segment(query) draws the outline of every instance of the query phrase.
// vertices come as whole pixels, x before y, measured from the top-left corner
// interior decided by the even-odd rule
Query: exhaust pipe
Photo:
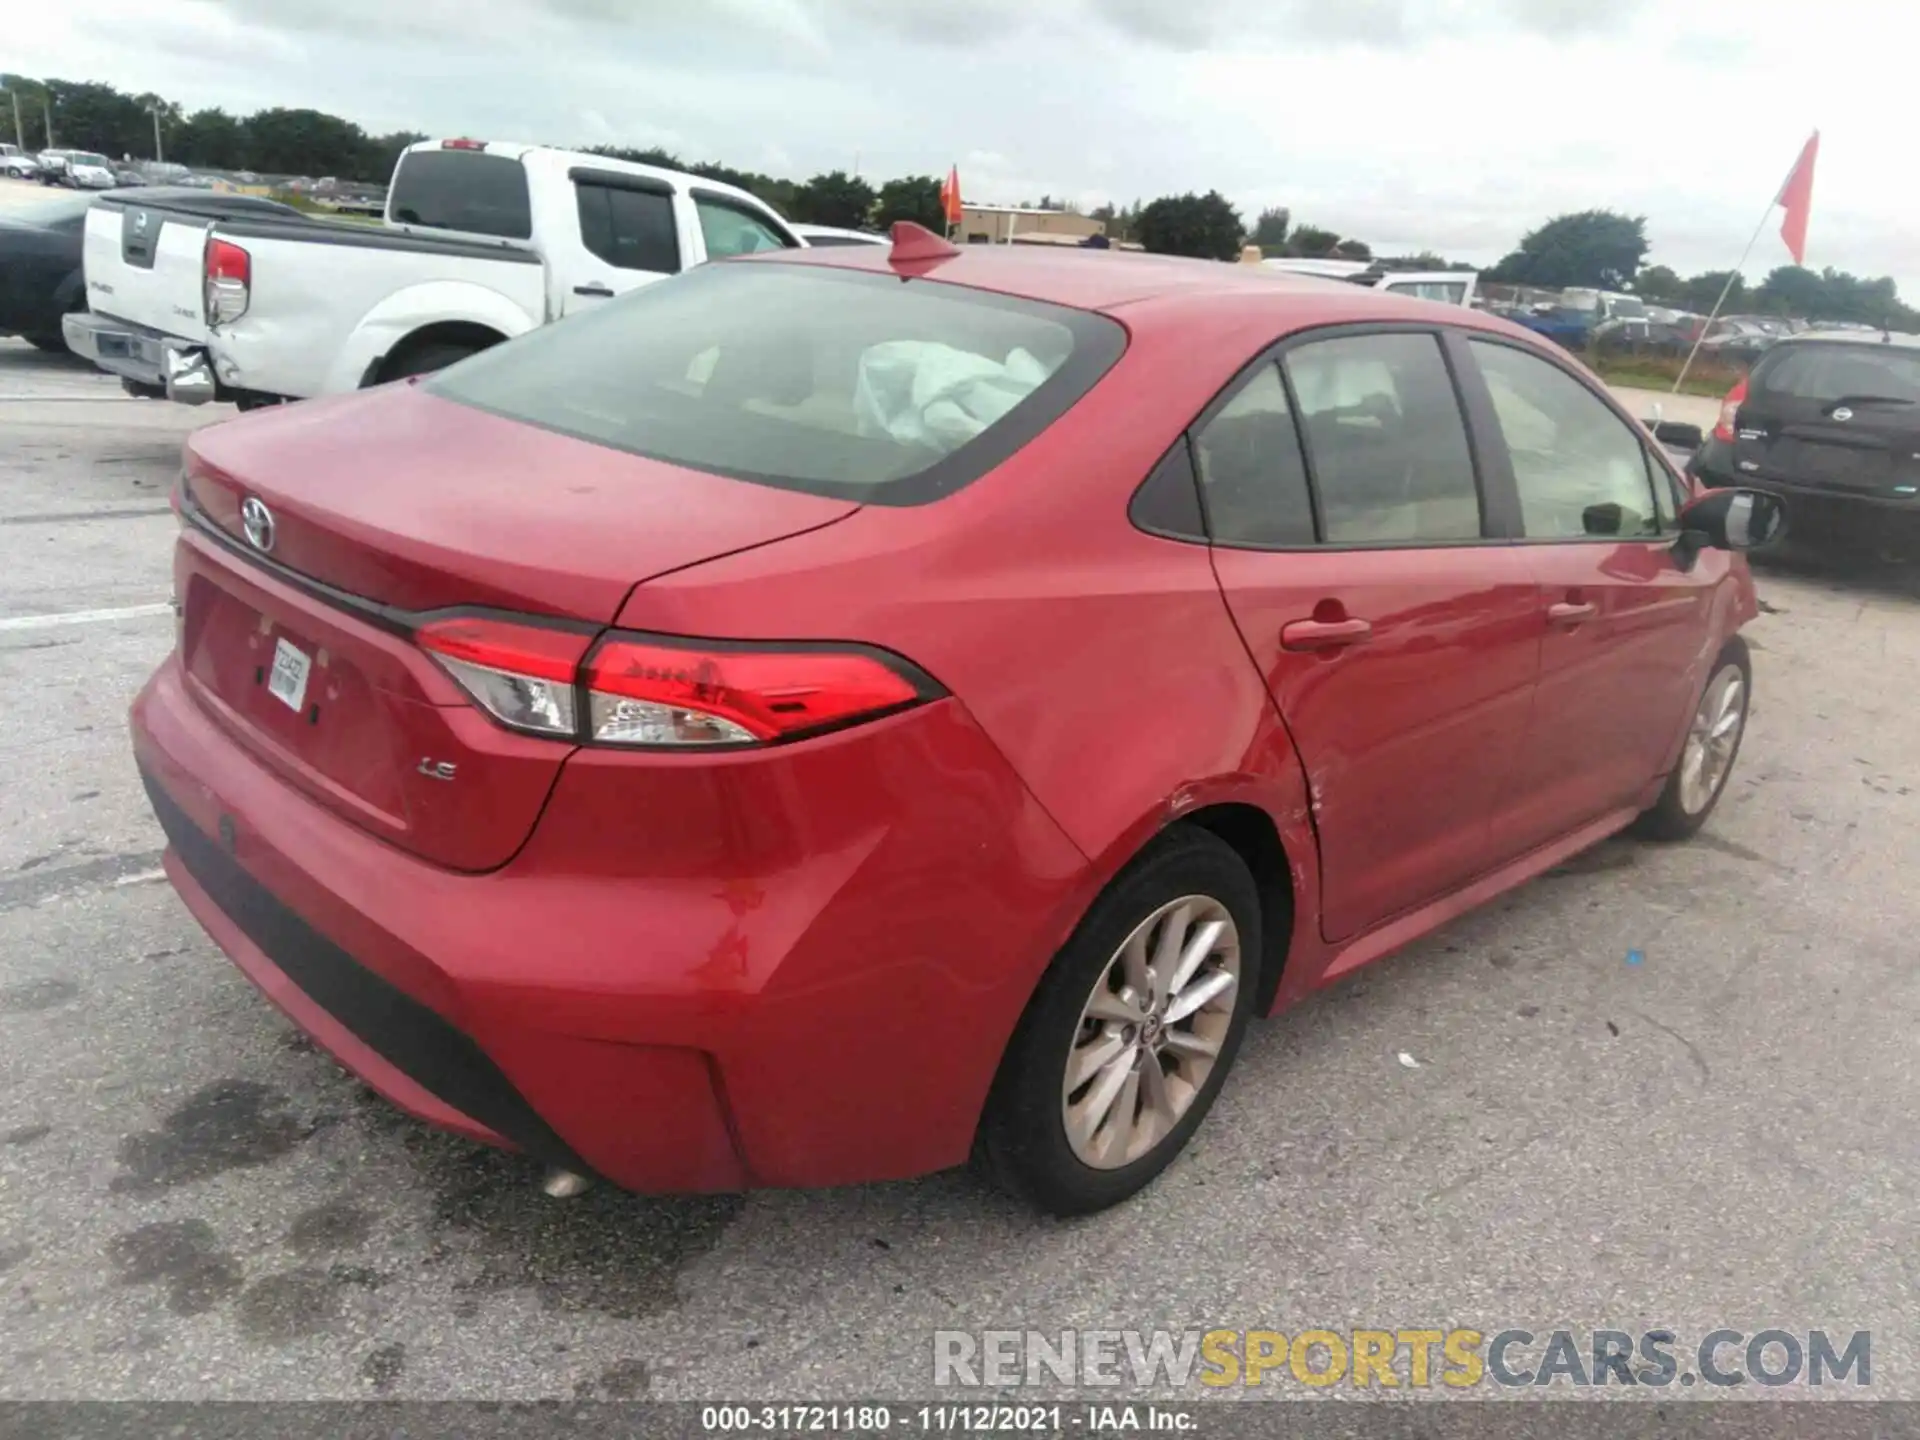
[[[541,1184],[542,1193],[553,1199],[564,1199],[576,1197],[588,1190],[590,1182],[587,1178],[576,1173],[556,1167],[548,1170]]]

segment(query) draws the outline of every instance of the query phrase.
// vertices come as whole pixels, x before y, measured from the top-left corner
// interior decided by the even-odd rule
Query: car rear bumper
[[[1865,512],[1879,521],[1901,517],[1920,517],[1920,494],[1905,496],[1862,492],[1803,479],[1739,472],[1735,466],[1731,448],[1723,442],[1709,438],[1688,463],[1687,470],[1711,488],[1742,487],[1777,495],[1788,501],[1788,522],[1793,525],[1796,515],[1808,512]]]
[[[378,840],[303,798],[255,761],[201,706],[172,656],[136,699],[131,718],[136,759],[168,838],[167,872],[190,910],[242,971],[321,1046],[380,1093],[425,1121],[644,1193],[723,1191],[762,1185],[832,1185],[921,1174],[964,1161],[1000,1054],[1043,967],[1085,904],[1086,866],[957,705],[934,706],[865,728],[891,735],[815,742],[813,759],[781,762],[817,851],[791,853],[773,816],[734,816],[738,853],[688,856],[684,874],[632,877],[581,859],[627,848],[597,805],[606,776],[562,774],[547,814],[519,856],[498,872],[476,875],[443,870]],[[919,815],[882,796],[886,821],[868,824],[846,776],[874,765],[898,772],[911,759],[934,764],[911,769]],[[943,772],[967,777],[948,806],[924,792]],[[957,873],[954,858],[972,855],[978,873]]]
[[[64,316],[61,326],[69,348],[98,367],[139,385],[163,392],[168,399],[187,404],[203,404],[216,398],[216,383],[206,347],[143,326],[96,313],[85,312]]]

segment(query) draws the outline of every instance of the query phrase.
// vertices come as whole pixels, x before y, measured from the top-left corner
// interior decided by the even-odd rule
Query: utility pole
[[[51,149],[56,147],[56,143],[51,108],[52,92],[50,87],[44,87],[43,92],[43,113],[45,124],[47,143],[45,148]]]
[[[16,138],[14,143],[24,152],[26,148],[18,92],[9,89],[8,93],[11,100],[14,126]]]
[[[149,105],[149,110],[153,120],[155,155],[156,166],[164,163],[164,157],[162,147],[160,106],[157,102]]]

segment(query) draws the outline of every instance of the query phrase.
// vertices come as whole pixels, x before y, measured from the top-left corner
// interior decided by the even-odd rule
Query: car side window
[[[1475,339],[1469,343],[1490,391],[1496,416],[1512,459],[1525,536],[1540,539],[1627,539],[1660,534],[1659,512],[1642,439],[1601,400],[1558,366],[1511,346]]]
[[[619,269],[671,274],[681,269],[672,198],[668,193],[576,182],[576,193],[583,244],[589,252]]]
[[[1218,544],[1269,547],[1310,546],[1315,543],[1314,519],[1297,429],[1276,364],[1265,361],[1221,410],[1195,432],[1195,449],[1211,538]]]
[[[1326,542],[1339,544],[1394,544],[1478,539],[1482,533],[1481,505],[1465,423],[1437,335],[1417,332],[1345,336],[1299,345],[1283,361],[1297,401]]]
[[[1647,457],[1650,472],[1653,478],[1656,516],[1662,533],[1677,533],[1680,529],[1678,515],[1687,498],[1683,483],[1674,468],[1663,461],[1659,454],[1649,451]]]
[[[790,242],[774,230],[772,226],[741,208],[697,197],[695,205],[710,260],[792,247]]]

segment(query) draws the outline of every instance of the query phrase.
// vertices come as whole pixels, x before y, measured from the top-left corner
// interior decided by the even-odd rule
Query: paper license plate
[[[268,691],[297,713],[304,705],[311,664],[310,657],[283,638],[277,641],[268,683]]]

